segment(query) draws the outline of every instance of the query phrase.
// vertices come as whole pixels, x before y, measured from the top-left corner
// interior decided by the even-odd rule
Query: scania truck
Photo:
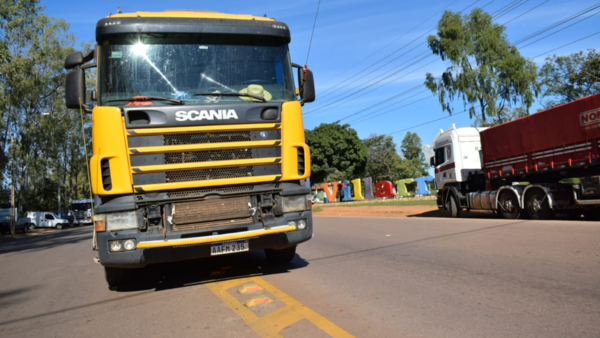
[[[93,202],[91,199],[83,199],[77,200],[72,202],[69,206],[69,213],[72,218],[73,216],[73,224],[76,225],[88,224],[92,224]]]
[[[291,40],[289,25],[270,18],[199,11],[167,11],[111,14],[96,24],[96,47],[89,53],[75,52],[67,56],[64,68],[68,69],[65,100],[67,107],[91,113],[93,154],[90,161],[91,181],[94,198],[94,249],[97,253],[97,261],[104,266],[106,279],[111,290],[131,280],[138,268],[155,263],[170,262],[251,251],[264,250],[268,259],[279,264],[294,259],[297,244],[313,238],[311,205],[307,197],[311,191],[301,182],[310,175],[310,153],[304,137],[302,105],[315,100],[314,80],[311,70],[291,62],[288,46]],[[86,103],[85,70],[96,67],[97,87],[89,93],[94,105]],[[293,78],[297,67],[297,83]]]
[[[551,219],[561,214],[578,219],[583,215],[587,218],[596,219],[600,216],[600,94],[590,96],[490,128],[457,128],[453,126],[446,131],[440,130],[434,139],[430,161],[435,170],[435,177],[438,188],[437,203],[440,210],[449,210],[452,217],[459,217],[463,210],[495,212],[510,220],[524,216],[533,219]]]

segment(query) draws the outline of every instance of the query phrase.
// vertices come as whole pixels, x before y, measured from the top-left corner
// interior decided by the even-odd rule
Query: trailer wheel
[[[131,283],[134,279],[135,269],[120,268],[110,267],[105,267],[105,275],[106,281],[111,291],[117,290],[118,287],[124,285]]]
[[[537,220],[541,220],[552,219],[555,215],[554,210],[551,209],[548,201],[547,194],[540,189],[532,189],[532,191],[529,191],[526,196],[526,208],[529,215],[531,219]]]
[[[273,263],[278,263],[278,264],[290,262],[295,256],[296,250],[296,245],[280,250],[266,249],[264,251],[266,256],[269,261]]]
[[[456,218],[460,217],[461,210],[454,194],[451,194],[449,200],[449,207],[450,213],[452,218]]]
[[[33,223],[31,223],[27,226],[29,226],[29,230],[31,230],[35,229],[35,224]]]
[[[509,191],[504,191],[506,192],[502,192],[498,200],[498,210],[502,217],[506,219],[518,219],[521,215],[522,210],[519,206],[518,200],[515,194]]]

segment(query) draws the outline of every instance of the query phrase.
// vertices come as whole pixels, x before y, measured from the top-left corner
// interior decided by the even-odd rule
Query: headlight
[[[298,195],[294,196],[283,196],[282,201],[282,212],[286,213],[289,212],[300,211],[304,211],[308,209],[306,195]]]
[[[115,252],[130,251],[136,249],[136,241],[133,239],[128,239],[124,240],[121,240],[109,241],[109,248],[110,252]]]
[[[305,220],[298,220],[297,224],[297,228],[300,230],[305,230],[307,225]]]
[[[137,215],[135,211],[130,211],[128,212],[123,212],[106,214],[106,230],[109,231],[122,230],[133,229],[137,229],[138,227]]]

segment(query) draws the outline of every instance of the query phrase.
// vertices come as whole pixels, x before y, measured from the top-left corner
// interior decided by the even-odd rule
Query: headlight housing
[[[283,196],[282,201],[282,212],[284,213],[298,211],[303,211],[308,210],[307,203],[306,195],[296,195],[292,196]]]
[[[106,214],[106,230],[109,231],[124,230],[133,229],[137,229],[138,227],[137,213],[134,211],[124,212],[112,213]]]

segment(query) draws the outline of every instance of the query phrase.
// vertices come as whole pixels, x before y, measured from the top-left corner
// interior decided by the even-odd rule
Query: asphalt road
[[[104,281],[103,268],[92,261],[90,227],[74,228],[15,239],[0,238],[0,337],[259,337],[264,336],[305,337],[349,336],[366,337],[600,337],[600,224],[596,222],[506,220],[490,218],[449,219],[445,218],[365,218],[315,217],[315,238],[299,247],[297,256],[290,264],[279,266],[268,264],[262,253],[224,256],[213,259],[158,266],[146,270],[144,282],[116,291],[109,291]],[[249,293],[238,292],[245,284]]]

